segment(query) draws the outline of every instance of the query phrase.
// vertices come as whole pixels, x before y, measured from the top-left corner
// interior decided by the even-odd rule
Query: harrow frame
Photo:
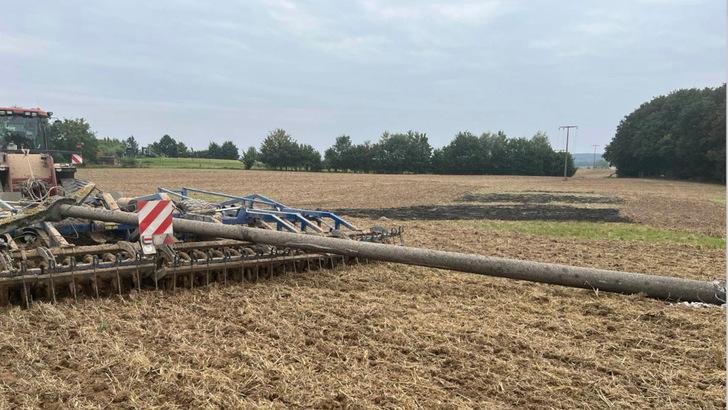
[[[174,290],[179,287],[209,286],[211,282],[227,282],[229,277],[237,281],[247,280],[252,281],[285,273],[331,268],[340,263],[358,263],[360,258],[340,255],[330,252],[306,252],[295,248],[271,246],[233,239],[221,239],[212,234],[196,235],[184,231],[176,233],[175,244],[157,246],[157,254],[145,255],[137,241],[139,235],[138,226],[132,223],[132,217],[128,211],[136,210],[136,203],[143,200],[171,199],[177,208],[173,215],[176,221],[190,220],[207,225],[236,225],[319,236],[330,236],[343,239],[371,242],[390,242],[403,233],[401,228],[389,230],[376,226],[366,233],[333,213],[292,208],[260,195],[242,197],[191,188],[176,190],[158,188],[157,193],[130,199],[124,211],[108,193],[97,196],[96,209],[116,215],[119,221],[105,221],[89,217],[65,218],[54,224],[46,220],[3,234],[7,249],[0,250],[0,306],[13,302],[27,306],[34,300],[57,301],[57,295],[68,296],[78,299],[79,294],[123,293],[131,289],[149,288]],[[192,199],[193,192],[221,200],[207,203],[214,211],[214,216],[182,211],[181,201]],[[103,239],[112,243],[77,246],[68,242],[99,232],[105,233]],[[12,235],[30,235],[37,238],[36,248],[18,247]],[[41,205],[39,213],[50,211],[53,205],[45,211]],[[90,205],[83,209],[94,210]]]

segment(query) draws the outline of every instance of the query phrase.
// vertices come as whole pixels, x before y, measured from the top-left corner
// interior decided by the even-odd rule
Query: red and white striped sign
[[[170,200],[160,200],[158,201],[139,201],[137,206],[138,212],[139,234],[143,244],[152,244],[146,242],[153,242],[158,245],[165,244],[173,244],[172,234],[173,236],[172,215],[173,207]]]
[[[83,160],[81,152],[77,154],[73,154],[71,155],[71,159],[73,164],[82,164]]]

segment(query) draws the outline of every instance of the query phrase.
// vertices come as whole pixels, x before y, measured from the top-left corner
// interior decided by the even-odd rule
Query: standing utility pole
[[[596,150],[599,145],[591,145],[595,148],[594,149],[593,166],[592,169],[595,169],[596,159]]]
[[[567,175],[568,155],[568,150],[569,132],[571,128],[579,129],[578,128],[578,126],[573,125],[569,125],[567,126],[560,126],[559,129],[565,129],[567,130],[566,143],[565,155],[564,166],[564,180],[567,180]]]

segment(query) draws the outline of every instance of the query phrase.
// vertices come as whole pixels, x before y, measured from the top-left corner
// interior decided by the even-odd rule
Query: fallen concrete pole
[[[725,304],[726,294],[725,285],[712,282],[642,274],[509,259],[451,252],[346,240],[336,238],[297,234],[254,228],[209,223],[175,218],[173,223],[174,231],[220,238],[234,239],[276,246],[300,249],[311,252],[340,254],[358,258],[416,265],[521,280],[618,293],[631,294],[641,293],[653,298],[717,304]],[[133,225],[137,225],[137,213],[111,211],[58,203],[49,210],[58,218],[70,217]]]

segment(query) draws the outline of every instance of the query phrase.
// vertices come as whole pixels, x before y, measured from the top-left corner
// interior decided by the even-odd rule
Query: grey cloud
[[[356,2],[265,0],[205,2],[187,1],[63,2],[40,1],[31,9],[16,2],[4,8],[0,28],[0,85],[8,104],[41,105],[65,117],[85,117],[101,135],[123,138],[132,134],[144,142],[152,142],[167,133],[199,150],[210,140],[234,139],[239,146],[258,145],[269,129],[283,127],[299,140],[324,150],[339,133],[351,134],[355,141],[376,140],[383,130],[398,131],[413,129],[427,132],[434,146],[446,144],[458,130],[504,130],[510,136],[529,136],[542,129],[559,149],[558,125],[567,122],[581,125],[574,149],[591,151],[590,145],[608,143],[620,118],[651,97],[682,87],[716,86],[725,81],[725,3],[682,0],[602,3],[547,1],[397,1],[361,0]]]

